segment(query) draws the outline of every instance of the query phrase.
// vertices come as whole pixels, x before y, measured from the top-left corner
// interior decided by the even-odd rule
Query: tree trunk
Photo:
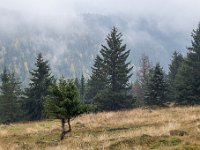
[[[71,132],[71,128],[70,119],[69,117],[67,121],[68,121],[68,124],[69,128],[68,132]]]
[[[61,119],[61,131],[60,140],[63,140],[66,133],[67,135],[67,133],[72,131],[71,130],[70,118],[68,118],[67,121],[69,128],[69,130],[67,131],[65,131],[65,119]]]
[[[61,119],[61,131],[60,140],[63,140],[66,133],[65,128],[65,119]]]

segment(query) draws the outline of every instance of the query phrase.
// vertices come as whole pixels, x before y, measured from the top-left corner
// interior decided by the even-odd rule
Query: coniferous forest
[[[94,60],[91,73],[89,78],[85,78],[83,73],[81,78],[68,79],[62,75],[58,78],[54,76],[49,65],[49,61],[44,59],[42,53],[39,53],[35,61],[35,68],[30,71],[30,80],[28,85],[24,88],[20,85],[23,83],[19,80],[14,71],[8,70],[5,65],[1,76],[0,115],[0,122],[6,124],[21,121],[41,120],[53,116],[62,119],[70,118],[84,112],[93,111],[112,111],[121,110],[139,107],[153,107],[151,106],[166,107],[169,103],[173,103],[176,105],[198,105],[200,101],[200,24],[192,33],[192,46],[188,47],[188,51],[186,57],[177,51],[172,54],[171,61],[169,65],[169,71],[165,72],[159,62],[153,65],[146,54],[141,55],[140,65],[135,82],[130,80],[133,74],[133,68],[129,59],[130,50],[126,46],[126,41],[124,41],[122,33],[114,26],[105,38],[106,44],[101,46],[99,53]]]
[[[165,72],[159,62],[152,64],[147,55],[143,54],[140,60],[140,66],[137,72],[135,81],[132,81],[133,71],[129,57],[130,51],[126,46],[126,41],[124,41],[122,33],[114,26],[105,38],[106,44],[102,45],[91,67],[90,79],[84,77],[83,73],[81,78],[69,79],[64,79],[68,77],[61,76],[57,79],[52,73],[49,61],[44,59],[42,53],[39,53],[35,61],[35,68],[30,71],[30,80],[26,88],[22,88],[21,82],[12,70],[8,70],[5,66],[1,76],[0,120],[3,123],[7,124],[18,121],[22,121],[39,120],[47,118],[47,114],[45,112],[45,107],[49,101],[45,99],[56,100],[58,95],[55,93],[59,92],[59,88],[68,88],[69,92],[75,92],[77,103],[85,104],[92,106],[92,111],[105,111],[127,109],[145,106],[159,106],[164,107],[170,102],[179,105],[198,105],[200,98],[200,25],[192,31],[192,46],[188,47],[188,51],[186,57],[177,51],[172,54],[171,61],[169,65],[169,71]],[[70,89],[72,83],[75,87]]]

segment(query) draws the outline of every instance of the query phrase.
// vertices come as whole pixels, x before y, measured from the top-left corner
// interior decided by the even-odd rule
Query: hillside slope
[[[150,149],[159,149],[166,150],[175,149],[179,150],[186,149],[196,150],[200,149],[200,115],[200,106],[196,107],[170,108],[153,110],[147,109],[136,109],[128,111],[114,112],[106,112],[94,114],[87,114],[79,117],[72,121],[73,130],[70,134],[66,135],[66,139],[61,142],[58,141],[59,137],[59,132],[60,122],[57,120],[52,120],[48,121],[13,124],[8,126],[2,125],[0,127],[0,150],[7,149],[41,149],[54,150],[77,149],[75,150],[84,149],[109,149],[113,150],[120,149],[126,150],[127,149],[143,149],[141,150]],[[179,132],[183,132],[183,136],[179,133]]]

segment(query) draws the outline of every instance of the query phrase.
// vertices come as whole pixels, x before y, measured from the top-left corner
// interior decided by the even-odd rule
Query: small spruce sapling
[[[78,91],[76,86],[73,80],[66,80],[63,78],[61,78],[58,83],[51,86],[50,85],[49,92],[50,94],[47,96],[45,98],[44,106],[47,116],[57,119],[60,119],[61,121],[61,132],[60,139],[63,140],[66,133],[71,132],[71,126],[70,122],[72,118],[74,118],[82,113],[86,110],[84,106],[81,102],[80,100]],[[66,132],[65,127],[65,123],[67,122],[69,128]]]

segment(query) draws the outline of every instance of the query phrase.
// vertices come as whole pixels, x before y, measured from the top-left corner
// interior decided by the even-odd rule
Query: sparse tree
[[[143,95],[142,91],[143,91],[142,87],[139,81],[137,80],[133,83],[132,88],[132,92],[134,97],[136,97],[136,101],[135,106],[139,107],[144,105],[144,101],[142,99],[142,95]]]
[[[143,86],[144,85],[145,85],[148,79],[149,72],[152,67],[152,66],[149,60],[149,57],[144,54],[142,54],[142,56],[140,60],[140,64],[138,73],[137,74],[139,83]]]
[[[142,56],[140,60],[139,69],[137,73],[137,80],[134,85],[133,91],[134,93],[137,97],[137,105],[142,106],[144,105],[144,100],[145,92],[149,75],[149,72],[152,67],[152,66],[149,60],[149,57],[144,54],[142,54]]]

